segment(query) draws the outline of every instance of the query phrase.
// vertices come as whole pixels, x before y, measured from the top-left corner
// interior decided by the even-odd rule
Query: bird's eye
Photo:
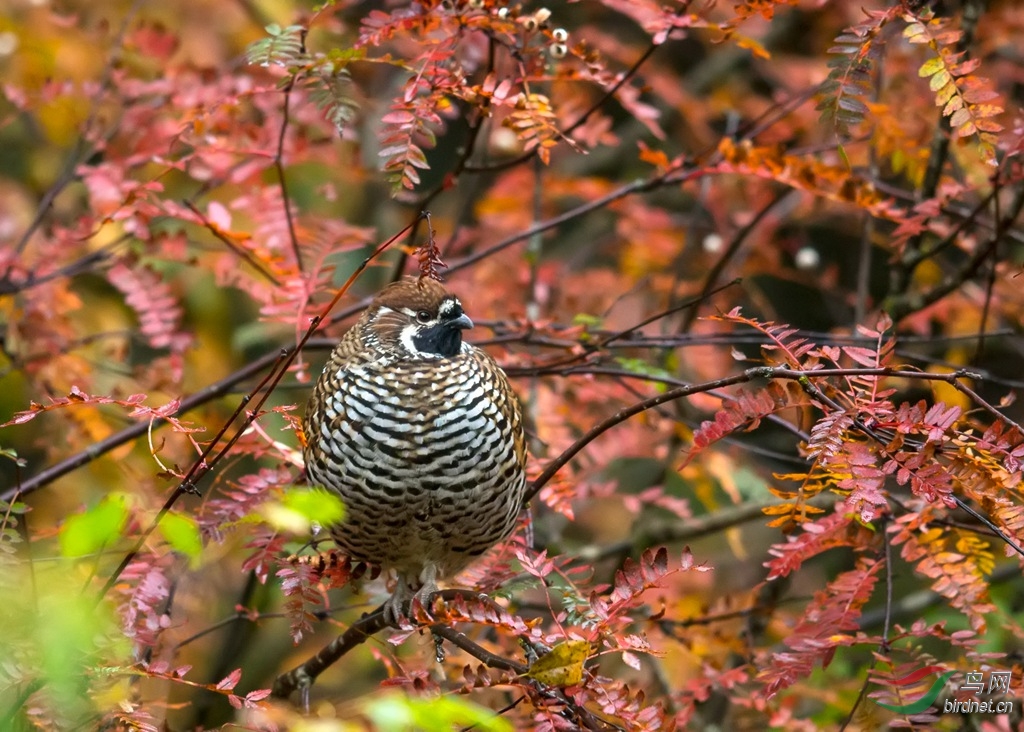
[[[430,312],[425,310],[419,310],[416,315],[418,322],[422,323],[426,323],[432,321],[432,316]]]

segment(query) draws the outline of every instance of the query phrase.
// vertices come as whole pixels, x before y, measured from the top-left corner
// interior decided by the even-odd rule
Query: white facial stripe
[[[409,319],[413,320],[425,326],[429,326],[438,322],[438,318],[432,318],[426,321],[420,321],[419,316],[419,311],[404,307],[400,309],[402,313],[409,317]]]
[[[461,305],[456,297],[449,299],[445,299],[441,304],[439,308],[439,315],[443,318],[449,318],[459,309],[461,309]]]
[[[419,328],[415,325],[408,325],[402,329],[400,336],[400,341],[408,353],[413,354],[418,354],[419,352],[413,341],[413,337]]]

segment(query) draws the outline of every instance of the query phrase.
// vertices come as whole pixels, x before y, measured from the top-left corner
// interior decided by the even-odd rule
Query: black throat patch
[[[456,355],[460,352],[462,341],[462,333],[459,327],[441,323],[419,331],[411,338],[416,349],[421,353],[433,354],[445,357],[451,357]]]

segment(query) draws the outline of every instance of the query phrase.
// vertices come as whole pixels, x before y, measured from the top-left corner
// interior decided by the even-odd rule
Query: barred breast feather
[[[461,341],[461,329],[472,326],[457,299],[433,280],[403,281],[383,292],[336,348],[316,386],[307,409],[305,459],[310,481],[338,492],[346,507],[345,521],[331,530],[336,543],[355,560],[374,563],[396,571],[401,581],[388,607],[395,616],[415,590],[436,590],[435,579],[451,576],[513,531],[525,490],[525,442],[519,405],[503,371],[485,352]]]

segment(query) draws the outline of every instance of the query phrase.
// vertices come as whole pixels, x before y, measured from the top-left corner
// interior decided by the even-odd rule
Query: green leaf
[[[32,645],[38,655],[33,655],[39,665],[33,669],[45,683],[48,698],[70,719],[88,720],[95,712],[90,695],[86,693],[96,659],[115,650],[106,643],[121,634],[105,604],[97,607],[89,595],[69,592],[69,588],[58,584],[42,590],[35,610],[35,624],[29,630]],[[129,650],[123,640],[116,641],[123,658],[127,659]]]
[[[94,553],[120,538],[122,531],[127,519],[127,511],[123,496],[105,497],[97,504],[83,513],[69,517],[65,522],[61,530],[59,540],[62,555],[68,557],[81,556]]]
[[[192,518],[178,513],[167,513],[161,520],[159,526],[160,532],[174,550],[183,554],[191,560],[197,559],[203,548],[201,534],[197,524]]]
[[[247,49],[247,59],[250,64],[265,66],[275,65],[289,67],[299,62],[301,58],[305,56],[302,52],[302,40],[303,26],[293,25],[283,28],[275,23],[265,27],[269,37],[253,42]]]
[[[324,526],[329,526],[340,522],[344,517],[344,505],[337,495],[320,487],[309,488],[305,487],[292,487],[284,490],[280,499],[266,502],[260,509],[262,516],[275,528],[293,533],[308,533],[314,523]]]
[[[13,503],[8,503],[0,500],[0,514],[22,515],[28,512],[28,506],[23,502],[17,501]]]
[[[19,467],[26,467],[27,463],[24,459],[20,458],[15,450],[11,448],[0,448],[0,457],[5,457],[11,460]]]
[[[673,374],[667,370],[642,359],[634,358],[619,357],[614,360],[625,370],[641,376],[647,376],[670,380],[675,378]],[[665,389],[666,385],[662,382],[657,388]]]
[[[299,487],[286,489],[282,502],[287,507],[299,513],[312,521],[316,521],[324,526],[339,522],[344,516],[344,507],[342,501],[337,495],[322,488],[316,487],[312,488]]]
[[[579,313],[574,316],[573,321],[573,325],[581,325],[589,328],[590,327],[599,328],[603,323],[603,318],[599,316],[585,313]]]
[[[444,696],[432,699],[426,698],[415,698],[392,693],[374,699],[367,703],[365,712],[375,729],[393,732],[419,730],[446,730],[468,728],[490,732],[512,732],[513,727],[509,722],[488,709],[458,697]]]
[[[845,148],[842,144],[837,144],[837,151],[839,155],[841,160],[844,164],[848,170],[852,170],[852,166]]]

